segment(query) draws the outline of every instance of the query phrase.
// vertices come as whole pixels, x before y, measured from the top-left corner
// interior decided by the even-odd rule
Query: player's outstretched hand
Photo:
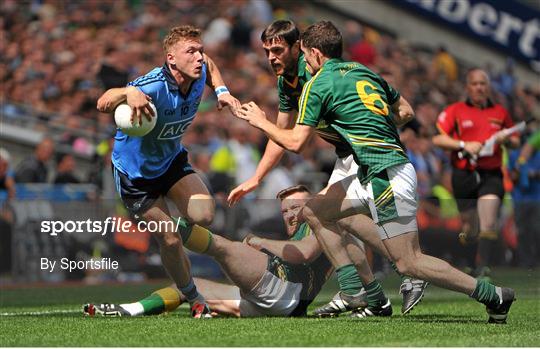
[[[254,190],[259,186],[260,182],[257,178],[252,177],[234,188],[230,193],[227,199],[228,205],[231,207],[235,205],[240,199],[250,192]]]
[[[128,87],[126,93],[127,103],[132,109],[131,122],[132,124],[139,123],[139,125],[142,125],[142,118],[141,114],[145,115],[149,122],[151,121],[153,116],[155,116],[153,110],[150,105],[151,100],[152,101],[151,97],[146,95],[142,92],[134,87]]]
[[[241,104],[238,99],[234,97],[229,93],[222,93],[216,98],[218,99],[217,106],[218,110],[222,110],[225,106],[229,107],[230,110],[233,115],[234,116],[238,116],[237,113],[241,106]]]
[[[252,101],[242,105],[242,106],[238,113],[238,117],[247,121],[252,125],[259,128],[261,126],[262,122],[266,121],[266,115],[264,111],[260,109],[260,107],[254,102]]]

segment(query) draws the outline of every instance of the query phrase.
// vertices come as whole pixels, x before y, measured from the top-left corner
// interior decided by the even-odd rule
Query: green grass
[[[0,289],[0,346],[336,346],[540,346],[540,280],[537,274],[520,270],[496,270],[493,277],[497,282],[515,288],[518,300],[513,304],[507,325],[486,324],[487,316],[482,305],[465,296],[429,286],[424,301],[408,316],[399,315],[401,300],[397,293],[398,281],[395,277],[384,280],[383,285],[393,302],[395,315],[389,318],[350,319],[345,316],[335,319],[306,318],[302,319],[278,318],[245,319],[219,318],[203,321],[196,321],[188,317],[188,309],[184,306],[174,313],[158,316],[134,318],[85,318],[78,312],[81,304],[89,300],[116,302],[137,299],[158,288],[161,284],[52,287],[19,289]],[[330,298],[335,290],[335,283],[331,281],[311,307],[322,304]],[[33,311],[54,311],[58,313],[48,315],[5,315]]]

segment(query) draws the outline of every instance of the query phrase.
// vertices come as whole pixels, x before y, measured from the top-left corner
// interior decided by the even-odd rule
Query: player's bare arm
[[[266,119],[266,114],[253,102],[241,105],[243,106],[239,111],[239,117],[249,122],[253,126],[261,130],[273,141],[282,147],[290,151],[297,153],[301,151],[307,142],[314,133],[314,128],[306,125],[297,125],[292,129],[282,129]]]
[[[231,206],[235,204],[244,196],[258,187],[262,180],[279,162],[286,150],[271,140],[269,140],[264,153],[257,167],[255,174],[250,178],[232,190],[228,197],[228,204]],[[279,128],[285,129],[285,128],[289,129],[293,127],[294,117],[292,112],[280,112],[278,114],[276,124]]]
[[[400,127],[411,121],[414,117],[414,113],[413,109],[406,99],[401,96],[399,100],[391,106],[394,117],[394,121],[396,126]]]
[[[153,100],[151,97],[146,95],[135,87],[131,86],[120,88],[112,88],[106,91],[97,101],[97,109],[101,112],[110,113],[121,103],[125,101],[132,109],[132,124],[136,122],[141,123],[141,113],[147,116],[150,121],[151,116],[155,116],[152,108],[151,108],[149,103]]]
[[[221,110],[223,107],[228,106],[233,114],[236,115],[236,111],[241,107],[241,103],[226,90],[224,81],[220,72],[217,66],[211,58],[205,54],[203,54],[204,59],[207,65],[207,75],[206,84],[210,87],[216,91],[218,102],[218,110]],[[224,91],[218,91],[219,88],[224,88]]]
[[[472,155],[477,155],[480,151],[482,147],[482,143],[474,141],[470,141],[466,142],[458,139],[455,139],[446,134],[442,133],[435,136],[432,139],[434,145],[446,150],[454,151],[458,151],[462,150]]]
[[[315,235],[310,235],[299,241],[265,239],[260,237],[252,237],[247,239],[246,243],[258,250],[264,249],[268,251],[282,259],[286,262],[293,264],[297,264],[310,263],[319,257],[322,252],[321,248]]]

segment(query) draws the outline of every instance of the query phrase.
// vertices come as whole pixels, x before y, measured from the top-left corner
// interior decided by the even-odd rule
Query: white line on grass
[[[82,310],[51,310],[47,311],[37,311],[15,312],[6,312],[0,313],[0,316],[41,316],[59,314],[78,314],[76,313],[82,314]]]

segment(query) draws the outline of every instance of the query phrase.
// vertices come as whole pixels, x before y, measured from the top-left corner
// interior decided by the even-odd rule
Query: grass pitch
[[[497,284],[507,285],[515,289],[517,301],[512,305],[507,325],[486,324],[487,316],[483,306],[463,295],[428,286],[424,300],[407,316],[400,315],[401,299],[397,292],[399,281],[391,276],[382,283],[394,306],[394,316],[387,318],[351,319],[346,316],[334,319],[301,318],[269,318],[251,319],[217,318],[199,322],[188,317],[188,307],[183,305],[177,312],[163,315],[134,318],[87,318],[82,316],[81,305],[85,302],[126,302],[144,297],[163,284],[50,287],[42,288],[10,289],[0,288],[0,346],[190,346],[332,346],[485,346],[540,346],[540,278],[537,271],[510,270],[495,270],[493,277]],[[335,293],[335,282],[330,281],[310,309],[326,302]]]

